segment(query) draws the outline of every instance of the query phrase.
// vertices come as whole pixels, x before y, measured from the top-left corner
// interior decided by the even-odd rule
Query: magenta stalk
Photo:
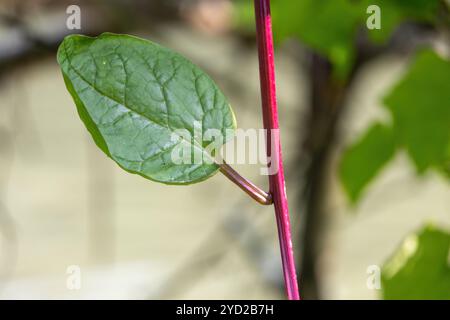
[[[289,300],[300,300],[298,288],[291,236],[288,203],[286,193],[282,159],[281,146],[279,139],[279,135],[275,136],[274,150],[271,150],[272,130],[279,130],[277,102],[276,99],[276,90],[273,41],[270,8],[270,0],[254,0],[256,24],[256,32],[258,48],[263,119],[264,127],[267,131],[267,142],[266,140],[267,155],[272,162],[278,165],[278,169],[275,174],[269,175],[269,194],[271,194],[274,205],[275,213],[277,224],[286,293]]]

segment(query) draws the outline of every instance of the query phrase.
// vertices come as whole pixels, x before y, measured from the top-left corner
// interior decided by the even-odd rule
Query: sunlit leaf
[[[201,160],[212,156],[206,150],[202,134],[209,129],[216,129],[226,142],[235,127],[234,115],[225,97],[210,78],[196,66],[178,54],[149,41],[126,35],[118,35],[107,33],[96,38],[74,35],[65,38],[58,51],[58,59],[68,88],[76,104],[80,116],[98,146],[110,157],[126,170],[156,181],[173,184],[184,184],[197,182],[205,179],[217,172],[218,168],[216,164]],[[191,163],[176,163],[172,161],[172,151],[178,147],[189,147]],[[178,134],[181,132],[190,133],[188,137]]]
[[[397,251],[382,268],[382,290],[384,299],[450,299],[450,268],[449,263],[450,233],[428,226],[416,234],[408,236]]]

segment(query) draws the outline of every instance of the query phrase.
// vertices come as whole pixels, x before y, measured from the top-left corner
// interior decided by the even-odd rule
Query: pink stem
[[[300,300],[298,287],[292,245],[288,204],[286,195],[285,182],[282,160],[281,146],[278,133],[274,137],[274,150],[272,150],[272,135],[279,129],[277,103],[276,98],[276,90],[273,43],[270,9],[270,0],[254,0],[257,34],[257,38],[259,58],[260,80],[262,103],[262,107],[264,127],[267,131],[267,155],[271,161],[272,166],[275,163],[278,167],[275,174],[271,174],[269,177],[270,194],[272,195],[277,223],[286,293],[289,300]]]
[[[259,188],[254,184],[250,181],[241,176],[238,172],[236,172],[233,168],[223,161],[220,165],[220,171],[229,179],[238,186],[251,197],[259,203],[263,205],[270,205],[273,203],[270,193],[267,193]]]

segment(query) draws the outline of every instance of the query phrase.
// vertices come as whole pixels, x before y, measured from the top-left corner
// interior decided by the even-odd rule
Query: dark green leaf
[[[450,270],[449,263],[450,237],[449,233],[430,226],[406,238],[401,246],[395,254],[385,265],[382,270],[382,287],[384,299],[450,299]]]
[[[344,153],[340,167],[340,179],[351,201],[356,202],[364,189],[380,170],[392,157],[395,151],[395,143],[392,128],[380,124],[376,124],[371,127],[361,139]]]
[[[205,148],[208,144],[202,140],[202,134],[212,128],[221,133],[224,141],[229,139],[235,127],[234,115],[225,97],[210,78],[196,66],[178,54],[151,42],[131,36],[106,33],[94,38],[78,35],[73,35],[65,38],[58,51],[58,61],[61,67],[67,87],[74,99],[80,116],[98,146],[124,169],[156,181],[172,184],[185,184],[197,182],[205,179],[217,172],[218,168],[216,164],[204,161],[193,161],[197,158],[211,160],[211,156]],[[172,150],[188,146],[192,163],[178,164],[172,161]],[[179,134],[184,129],[193,139]]]

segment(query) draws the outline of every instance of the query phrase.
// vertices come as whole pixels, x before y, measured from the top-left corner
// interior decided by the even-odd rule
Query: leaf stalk
[[[271,205],[273,202],[271,194],[266,192],[258,187],[250,181],[243,177],[229,165],[223,161],[223,163],[219,165],[221,173],[223,174],[251,197],[259,203],[263,205]]]

